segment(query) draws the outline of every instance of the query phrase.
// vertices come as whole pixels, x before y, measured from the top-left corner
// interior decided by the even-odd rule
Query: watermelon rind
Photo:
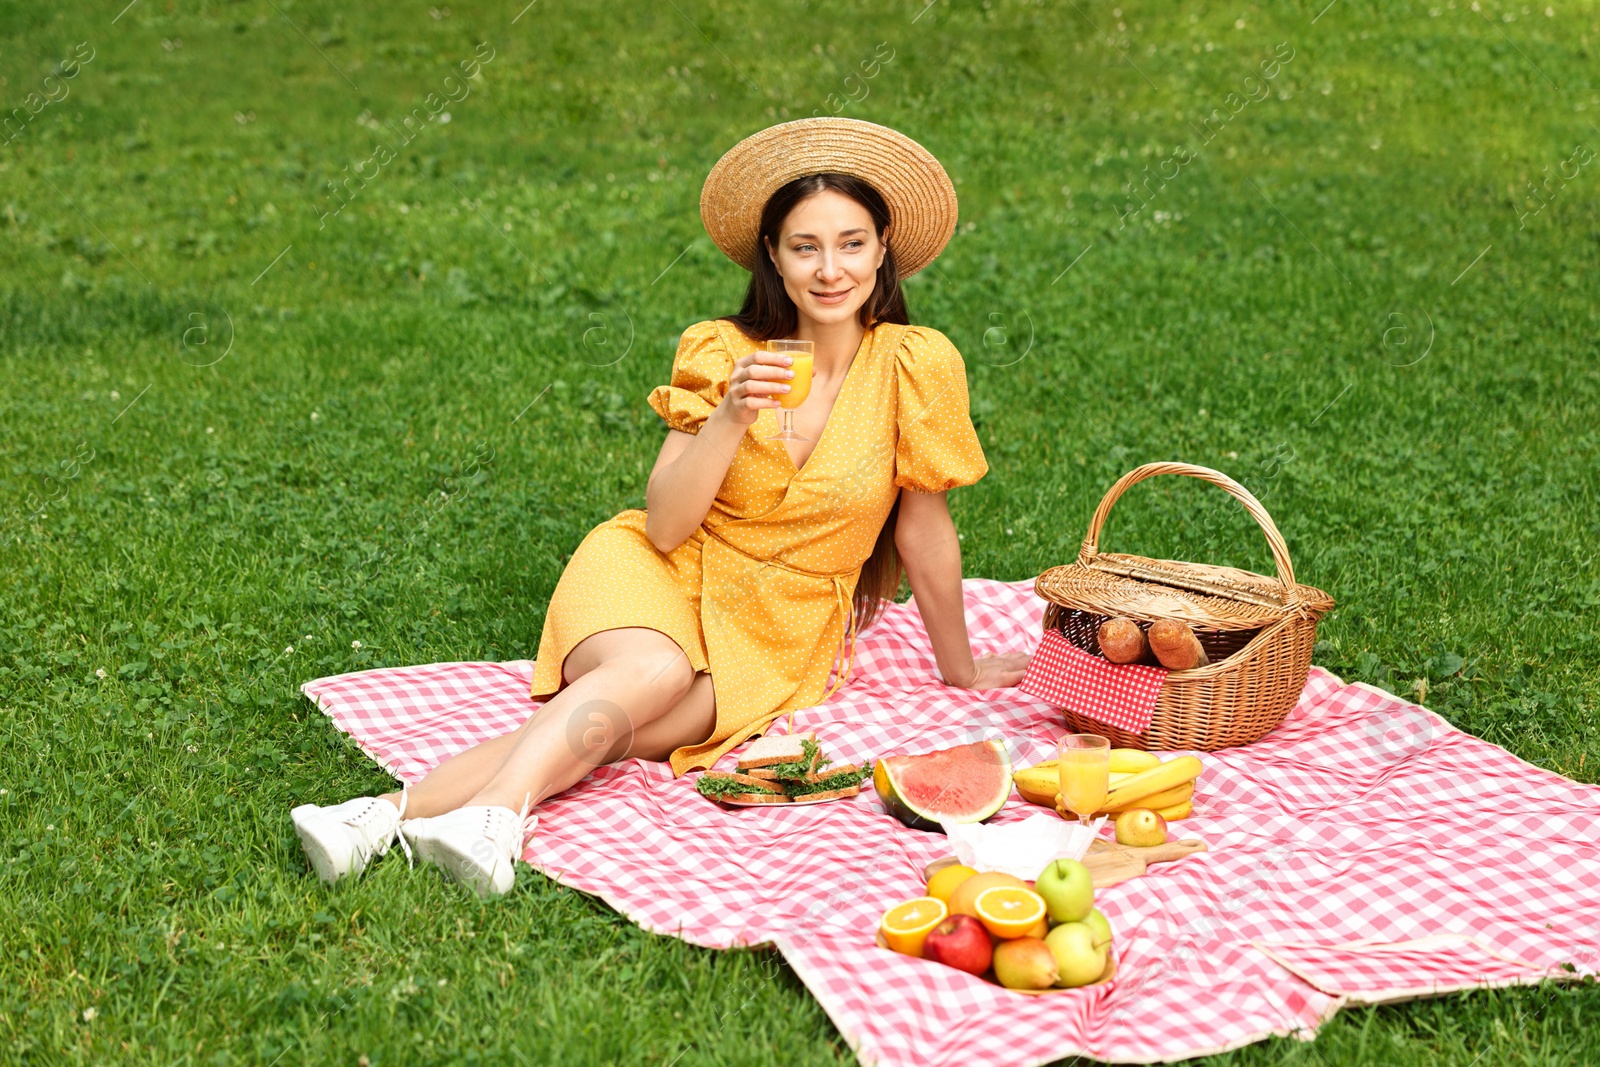
[[[994,739],[918,755],[891,756],[879,760],[874,772],[874,785],[888,812],[910,828],[942,833],[941,820],[953,823],[978,823],[989,819],[1004,806],[1012,791],[1012,773],[1010,761],[1003,741]],[[954,808],[948,803],[937,808],[906,793],[915,793],[912,780],[921,763],[925,769],[930,760],[948,761],[952,755],[962,750],[988,748],[994,757],[993,766],[997,773],[993,791],[958,799],[966,802]]]

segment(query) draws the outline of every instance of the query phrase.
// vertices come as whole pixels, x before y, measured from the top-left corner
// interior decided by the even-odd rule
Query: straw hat
[[[729,150],[711,170],[701,194],[701,216],[711,238],[728,257],[747,270],[754,270],[760,215],[768,199],[778,188],[799,177],[824,172],[845,173],[868,181],[885,197],[890,213],[890,240],[900,278],[908,277],[924,268],[944,249],[957,222],[957,200],[953,184],[938,160],[917,142],[893,129],[857,119],[823,117],[800,119],[776,125],[749,136]]]

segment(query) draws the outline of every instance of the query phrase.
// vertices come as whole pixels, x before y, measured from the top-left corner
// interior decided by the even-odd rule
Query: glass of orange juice
[[[1080,824],[1087,826],[1091,818],[1106,801],[1109,784],[1109,740],[1105,736],[1090,734],[1066,734],[1058,741],[1058,770],[1060,791],[1064,806],[1079,816]]]
[[[782,429],[767,439],[773,440],[786,440],[805,441],[810,439],[793,430],[793,410],[798,407],[807,399],[811,387],[814,356],[813,342],[808,340],[788,339],[772,339],[763,343],[766,351],[789,356],[793,360],[790,368],[795,376],[786,383],[791,387],[788,393],[777,395],[782,411]]]

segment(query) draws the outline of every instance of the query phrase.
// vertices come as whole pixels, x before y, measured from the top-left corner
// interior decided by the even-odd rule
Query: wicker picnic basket
[[[1045,630],[1058,630],[1079,648],[1099,657],[1098,628],[1108,617],[1130,617],[1146,629],[1154,621],[1177,618],[1190,624],[1211,662],[1204,667],[1167,673],[1148,730],[1136,735],[1096,721],[1072,709],[1062,709],[1069,730],[1107,735],[1114,746],[1156,750],[1212,750],[1253,742],[1274,729],[1296,703],[1308,676],[1317,622],[1335,603],[1324,591],[1296,583],[1285,542],[1267,511],[1249,491],[1219,471],[1194,465],[1168,462],[1143,465],[1119,478],[1097,507],[1075,563],[1050,569],[1036,579],[1035,592],[1049,603],[1044,620]],[[1148,478],[1167,473],[1192,477],[1217,485],[1239,501],[1264,532],[1276,564],[1276,579],[1234,568],[1099,552],[1098,539],[1113,505],[1129,487]]]

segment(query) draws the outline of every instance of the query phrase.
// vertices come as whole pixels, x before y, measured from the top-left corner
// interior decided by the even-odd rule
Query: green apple
[[[1093,889],[1091,872],[1082,862],[1070,859],[1058,859],[1051,862],[1037,878],[1034,887],[1037,894],[1045,900],[1051,922],[1060,923],[1082,921],[1093,910]]]
[[[1097,947],[1103,950],[1110,945],[1113,939],[1112,930],[1108,920],[1098,908],[1094,908],[1082,922],[1094,931],[1094,940]]]
[[[1057,975],[1055,986],[1069,988],[1087,985],[1098,980],[1105,970],[1107,960],[1106,951],[1095,944],[1096,932],[1087,922],[1068,922],[1057,926],[1048,933],[1045,942],[1055,960]]]

